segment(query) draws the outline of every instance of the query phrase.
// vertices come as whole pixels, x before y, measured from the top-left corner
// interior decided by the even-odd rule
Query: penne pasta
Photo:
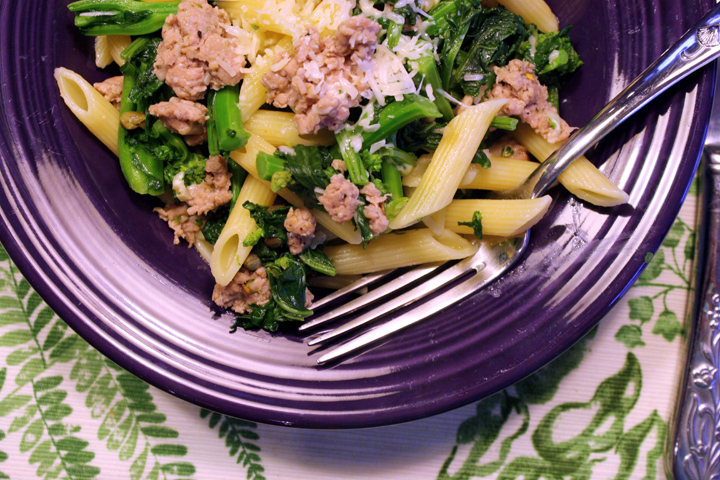
[[[298,26],[301,22],[294,10],[294,3],[289,2],[279,3],[273,0],[218,0],[217,5],[228,12],[229,16],[235,18],[241,18],[248,21],[251,24],[263,29],[292,36],[300,32]]]
[[[102,35],[95,37],[94,45],[95,51],[95,63],[98,68],[105,68],[113,62],[113,58],[111,54],[110,49],[109,43],[107,35]]]
[[[473,229],[465,225],[459,225],[459,222],[471,222],[474,212],[479,211],[482,216],[482,230],[484,235],[508,237],[520,235],[533,226],[546,214],[552,202],[551,197],[547,195],[536,199],[503,200],[489,199],[465,199],[453,200],[445,209],[445,228],[454,232],[462,234],[473,234]]]
[[[107,37],[109,51],[112,58],[115,63],[120,66],[124,65],[125,61],[121,56],[122,53],[126,47],[130,45],[131,41],[130,36],[126,35],[111,35]]]
[[[407,226],[441,209],[450,203],[492,120],[507,100],[502,99],[489,101],[462,110],[460,114],[452,119],[445,128],[443,136],[421,181],[407,203],[390,224],[390,228],[396,230]]]
[[[477,247],[462,237],[452,232],[445,230],[441,235],[435,235],[428,229],[415,229],[399,234],[394,233],[381,236],[369,243],[365,248],[360,245],[327,246],[324,251],[332,261],[338,275],[348,275],[363,274],[431,262],[452,260],[464,258],[473,254],[477,251]]]
[[[286,37],[276,45],[273,50],[252,66],[249,72],[245,74],[241,85],[238,104],[240,108],[242,116],[242,121],[245,122],[266,103],[267,95],[267,91],[261,82],[262,77],[268,72],[277,54],[282,51],[290,51],[293,46],[289,37]]]
[[[120,112],[80,75],[63,67],[55,69],[54,75],[59,87],[60,94],[68,107],[83,124],[104,144],[116,155],[118,154],[118,135]]]
[[[122,67],[125,62],[121,55],[122,51],[132,42],[130,36],[124,35],[102,35],[95,38],[95,64],[100,68],[104,68],[113,62]]]
[[[244,239],[258,227],[248,211],[242,206],[245,201],[268,207],[273,205],[276,195],[268,186],[251,175],[248,175],[243,185],[235,205],[231,212],[225,225],[213,248],[210,265],[212,274],[218,284],[226,286],[240,269],[252,249],[243,245]]]
[[[498,3],[502,5],[510,11],[522,17],[526,23],[535,24],[541,32],[546,33],[553,32],[557,32],[559,29],[558,19],[544,0],[497,0]]]
[[[588,160],[584,155],[574,161],[558,178],[561,184],[574,195],[595,205],[602,206],[613,206],[622,204],[627,202],[629,198],[627,194],[613,183]],[[532,155],[540,161],[545,161],[559,145],[551,144],[538,134],[528,125],[520,123],[513,134],[517,141],[524,145]]]
[[[328,146],[335,143],[335,137],[329,130],[325,129],[313,135],[300,135],[294,121],[295,114],[291,112],[286,112],[266,110],[258,110],[244,123],[245,129],[249,132],[262,138],[272,145],[276,147],[284,145],[291,146],[298,145],[321,146]]]
[[[495,156],[486,151],[491,164],[490,168],[484,168],[477,164],[470,164],[458,188],[465,189],[475,189],[495,191],[511,190],[521,185],[537,167],[536,163],[523,160]],[[430,162],[431,155],[424,155],[419,158],[415,167],[403,179],[403,185],[407,187],[417,187]]]

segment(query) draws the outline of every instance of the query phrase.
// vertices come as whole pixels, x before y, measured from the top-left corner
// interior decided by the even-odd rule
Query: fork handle
[[[720,5],[716,5],[695,27],[692,28],[586,124],[573,135],[533,172],[521,188],[520,198],[532,198],[542,196],[558,177],[572,162],[624,121],[649,102],[681,79],[720,56]]]
[[[703,181],[703,190],[700,198],[698,243],[695,258],[697,272],[696,295],[691,321],[691,328],[685,374],[679,392],[672,433],[669,437],[668,454],[668,470],[673,473],[675,480],[684,480],[714,478],[720,470],[720,250],[720,146],[707,146],[705,152],[705,167]]]

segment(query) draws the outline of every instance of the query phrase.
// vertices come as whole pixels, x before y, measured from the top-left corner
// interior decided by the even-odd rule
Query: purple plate
[[[530,252],[507,276],[465,301],[357,357],[324,369],[315,365],[316,356],[296,333],[228,332],[232,316],[217,314],[209,300],[213,285],[209,269],[192,250],[171,245],[172,233],[151,211],[154,199],[137,196],[126,188],[116,160],[71,114],[59,97],[52,70],[63,65],[94,81],[108,76],[93,66],[92,41],[78,34],[63,2],[1,2],[0,18],[0,240],[30,283],[68,324],[96,348],[135,375],[181,398],[223,413],[264,423],[319,428],[367,427],[412,420],[458,407],[499,391],[550,362],[590,330],[633,282],[672,224],[695,171],[711,106],[713,72],[707,69],[672,89],[606,140],[588,156],[631,195],[629,205],[611,209],[590,207],[557,189],[551,213],[533,231]],[[572,36],[586,64],[567,87],[561,112],[573,125],[581,125],[709,9],[712,0],[581,0],[567,2],[549,1],[564,25],[574,25]]]

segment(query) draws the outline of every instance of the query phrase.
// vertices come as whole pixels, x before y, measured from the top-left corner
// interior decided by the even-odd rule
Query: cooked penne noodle
[[[602,206],[614,206],[628,202],[629,196],[612,182],[589,161],[584,155],[574,161],[558,178],[561,184],[574,195],[595,205]],[[538,134],[528,125],[520,123],[513,134],[517,141],[524,145],[532,155],[540,161],[544,161],[561,145],[548,143],[542,136]]]
[[[240,165],[252,176],[257,178],[257,172],[256,159],[257,155],[260,151],[270,154],[274,153],[275,147],[256,135],[252,135],[243,149],[231,152],[230,157]],[[313,212],[317,222],[339,238],[351,244],[359,244],[363,241],[360,232],[349,222],[343,224],[339,224],[331,219],[329,215],[325,212],[315,209]],[[296,208],[304,206],[303,201],[288,189],[282,189],[277,193]],[[262,180],[257,180],[262,182],[269,187],[270,183]]]
[[[252,134],[260,136],[269,143],[276,147],[284,145],[291,146],[298,145],[321,146],[328,146],[335,143],[335,137],[329,130],[325,129],[313,135],[300,135],[294,121],[295,114],[291,112],[287,112],[267,110],[257,110],[244,124],[246,130]]]
[[[63,67],[55,68],[54,75],[59,87],[60,94],[68,107],[83,124],[104,144],[116,155],[118,154],[119,111],[80,75]]]
[[[511,190],[521,185],[537,167],[536,163],[518,159],[495,156],[486,151],[491,164],[490,168],[484,168],[477,164],[470,164],[458,188],[465,189],[477,189],[495,191]],[[417,187],[430,161],[430,155],[422,155],[417,161],[416,167],[411,170],[403,179],[403,185],[409,187]]]
[[[409,200],[390,224],[390,228],[396,230],[412,224],[420,219],[437,211],[449,204],[456,192],[492,120],[500,109],[508,101],[501,99],[484,102],[462,110],[460,114],[452,119],[445,128],[443,136],[421,181]]]
[[[95,51],[95,63],[98,68],[105,68],[113,62],[113,58],[110,51],[109,43],[107,35],[102,35],[95,37],[94,45]]]
[[[203,239],[197,238],[196,239],[194,246],[202,258],[209,264],[211,263],[212,254],[214,247],[212,244]]]
[[[107,37],[110,54],[113,60],[116,64],[120,66],[124,65],[125,61],[121,56],[122,53],[126,47],[130,45],[131,41],[131,37],[127,35],[111,35]]]
[[[210,262],[211,270],[216,282],[221,285],[227,285],[239,271],[253,247],[243,245],[244,239],[258,227],[248,211],[242,206],[245,201],[268,207],[273,205],[276,195],[268,186],[251,175],[248,175],[242,187],[237,200],[219,237],[214,246]]]
[[[294,11],[295,4],[290,2],[279,4],[273,0],[219,0],[216,5],[225,10],[231,18],[242,18],[246,20],[251,24],[267,30],[292,36],[300,31],[297,26],[303,24]]]
[[[130,36],[124,35],[103,35],[95,37],[95,64],[100,68],[104,68],[114,61],[118,66],[122,66],[125,62],[121,55],[123,51],[131,42]]]
[[[463,199],[453,200],[445,209],[445,228],[454,232],[462,234],[473,234],[473,229],[465,225],[459,225],[458,222],[471,222],[474,212],[478,211],[483,215],[481,220],[483,235],[510,237],[521,234],[536,224],[547,212],[552,202],[551,197],[547,195],[536,199],[499,200],[495,199]]]
[[[510,11],[522,17],[526,23],[531,23],[536,25],[542,33],[557,32],[559,29],[558,19],[544,0],[497,0],[498,3],[502,5]]]
[[[273,60],[280,51],[290,51],[292,47],[292,43],[290,37],[285,37],[265,56],[251,67],[249,72],[245,74],[240,90],[238,104],[240,108],[242,116],[242,121],[245,122],[266,103],[267,95],[267,91],[261,82],[262,77],[268,72],[273,63]]]
[[[477,247],[462,237],[452,232],[446,230],[440,235],[435,235],[427,228],[411,230],[398,234],[392,233],[378,237],[364,247],[360,245],[350,245],[328,246],[324,251],[332,261],[338,275],[350,275],[361,274],[426,263],[459,259],[469,256],[477,251]]]

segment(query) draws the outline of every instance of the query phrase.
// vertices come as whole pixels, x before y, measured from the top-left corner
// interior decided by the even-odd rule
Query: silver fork
[[[493,244],[482,241],[477,252],[398,296],[392,294],[435,273],[438,265],[420,266],[371,292],[302,325],[299,330],[306,330],[367,306],[376,301],[384,300],[380,305],[335,329],[311,339],[309,345],[317,345],[362,326],[402,307],[406,307],[459,280],[463,281],[422,304],[422,308],[414,308],[383,324],[351,339],[319,357],[317,363],[322,364],[347,355],[418,322],[473,294],[505,273],[518,261],[527,248],[530,236],[529,230],[524,236]],[[566,167],[642,107],[681,79],[720,56],[720,5],[718,5],[680,39],[562,146],[540,165],[520,187],[504,194],[502,198],[535,198],[543,195]],[[374,281],[378,281],[386,275],[375,275]]]

